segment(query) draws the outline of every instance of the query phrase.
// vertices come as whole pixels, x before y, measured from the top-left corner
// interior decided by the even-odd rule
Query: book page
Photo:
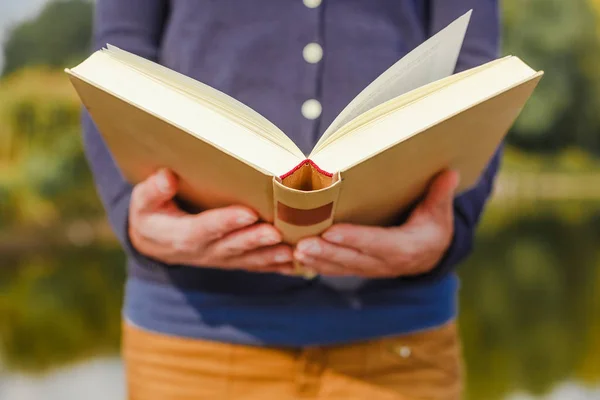
[[[313,153],[319,151],[326,140],[347,123],[369,110],[391,99],[453,74],[471,16],[472,11],[469,11],[405,56],[382,74],[351,101],[349,105],[343,110],[328,128],[314,148]]]
[[[491,99],[499,98],[502,94],[536,78],[539,74],[517,57],[508,57],[496,62],[491,62],[488,67],[479,67],[479,72],[453,82],[432,94],[393,111],[383,117],[361,126],[352,133],[336,141],[311,157],[312,161],[327,171],[343,172],[394,147],[412,137],[416,137],[418,141],[426,141],[440,150],[434,156],[446,162],[452,149],[461,150],[486,143],[494,137],[484,127],[492,120],[499,120],[514,112],[519,111],[523,104],[520,100],[513,103],[509,102],[493,110],[494,118],[473,117],[471,110]],[[425,157],[426,150],[411,151],[411,144],[407,144],[402,152],[411,152],[411,157]],[[436,138],[435,143],[428,140],[428,130],[442,131],[446,134],[441,138]],[[462,120],[460,129],[450,129],[444,126],[447,120]],[[480,135],[476,140],[467,141],[459,140],[466,130],[474,131],[468,135]],[[410,171],[416,174],[420,173],[418,167]],[[476,158],[475,152],[464,157]]]
[[[107,109],[111,106],[128,116],[134,108],[142,111],[142,115],[149,115],[174,127],[179,132],[183,132],[210,144],[225,153],[252,166],[262,172],[278,176],[286,173],[304,159],[302,154],[296,155],[268,138],[254,133],[250,128],[221,112],[189,96],[185,92],[180,91],[130,67],[104,52],[98,51],[80,64],[67,72],[97,89],[93,98],[88,99],[87,103],[94,100],[93,108]],[[118,130],[129,132],[129,137],[119,139],[123,141],[128,140],[133,143],[131,151],[137,146],[155,149],[157,154],[170,154],[171,159],[177,159],[176,154],[172,154],[172,144],[167,137],[161,136],[159,141],[153,141],[149,132],[138,132],[135,127],[136,121],[128,118],[118,118]],[[106,93],[101,102],[94,98],[100,95],[96,92]]]
[[[172,70],[164,66],[143,58],[112,45],[108,44],[106,49],[100,50],[108,55],[143,74],[175,89],[185,93],[200,102],[226,115],[231,119],[239,122],[258,135],[262,136],[287,150],[298,157],[303,158],[304,154],[291,139],[270,121],[251,108],[228,95],[206,84]]]

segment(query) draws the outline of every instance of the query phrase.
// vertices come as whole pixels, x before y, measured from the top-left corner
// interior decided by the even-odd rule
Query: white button
[[[313,120],[319,117],[321,113],[322,109],[320,102],[314,99],[310,99],[303,103],[301,111],[303,116],[309,120]]]
[[[396,351],[398,355],[399,355],[403,358],[407,358],[410,357],[411,353],[411,349],[409,347],[405,346],[402,346],[398,348],[397,349]]]
[[[321,5],[322,0],[303,0],[304,5],[309,8],[315,8]]]
[[[303,52],[303,56],[306,62],[314,64],[319,62],[322,58],[323,54],[323,50],[321,46],[317,43],[309,43],[304,47]]]

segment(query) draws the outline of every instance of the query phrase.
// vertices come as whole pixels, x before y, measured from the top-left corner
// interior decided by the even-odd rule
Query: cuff
[[[469,255],[473,247],[474,235],[473,229],[466,222],[464,217],[457,211],[455,206],[454,228],[453,237],[450,245],[439,262],[429,274],[437,276],[444,276],[454,271],[457,265]]]
[[[139,252],[132,244],[129,235],[129,208],[131,196],[131,191],[130,191],[118,199],[111,207],[108,216],[114,231],[127,257],[140,266],[148,268],[161,268],[167,266],[167,264],[146,256]]]

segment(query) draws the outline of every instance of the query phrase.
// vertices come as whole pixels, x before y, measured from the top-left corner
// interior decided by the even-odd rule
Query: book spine
[[[273,177],[274,209],[274,225],[282,234],[284,242],[291,244],[295,244],[302,238],[320,234],[333,224],[334,216],[342,181],[337,173],[328,187],[319,190],[305,191],[291,188],[285,185],[279,177]]]

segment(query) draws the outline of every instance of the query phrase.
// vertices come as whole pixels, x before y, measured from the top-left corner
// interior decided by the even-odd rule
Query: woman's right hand
[[[234,270],[239,269],[255,272],[272,272],[289,274],[293,272],[291,247],[282,243],[282,237],[273,225],[266,223],[257,223],[259,217],[252,210],[242,206],[233,206],[210,210],[195,214],[186,213],[177,206],[174,200],[178,182],[174,174],[168,170],[161,170],[134,187],[131,199],[129,214],[129,235],[132,245],[142,254],[169,264],[181,264],[202,267],[214,267]]]

